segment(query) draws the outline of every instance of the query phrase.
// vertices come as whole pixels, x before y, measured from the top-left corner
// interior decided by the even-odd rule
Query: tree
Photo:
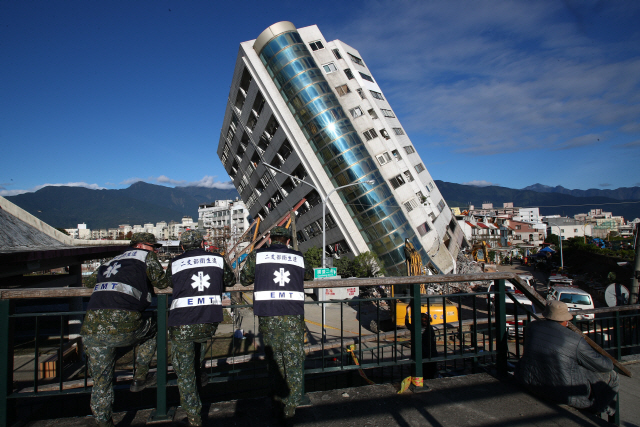
[[[317,268],[322,267],[322,251],[320,248],[313,246],[304,253],[304,257],[307,268]]]
[[[372,252],[368,251],[361,254],[355,257],[353,261],[353,272],[355,277],[363,278],[370,277],[377,277],[383,275],[384,271],[379,260],[376,255]]]
[[[552,233],[545,238],[544,242],[547,243],[549,243],[558,246],[560,242],[558,236]]]
[[[353,262],[349,257],[344,256],[334,262],[334,265],[337,269],[337,274],[344,278],[354,277],[354,267]]]
[[[125,235],[125,239],[128,240],[130,240],[132,238],[133,234],[133,233],[134,232],[130,231]]]

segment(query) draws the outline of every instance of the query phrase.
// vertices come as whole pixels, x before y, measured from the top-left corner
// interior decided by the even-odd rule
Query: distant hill
[[[80,223],[86,223],[88,228],[93,229],[116,227],[121,224],[133,225],[163,221],[180,221],[183,216],[191,216],[196,221],[198,217],[198,205],[222,199],[235,199],[238,195],[237,191],[194,187],[172,188],[142,182],[138,182],[125,189],[111,190],[92,190],[81,187],[45,187],[35,192],[8,197],[7,199],[54,227],[67,228],[74,228]]]
[[[54,227],[73,228],[84,221],[90,229],[112,228],[122,224],[132,225],[165,221],[180,221],[183,216],[191,216],[194,220],[198,218],[197,210],[199,204],[240,197],[235,189],[227,190],[198,187],[180,187],[172,188],[138,181],[126,189],[110,190],[92,190],[80,187],[45,187],[35,192],[12,196],[7,199]],[[494,186],[480,187],[435,181],[449,206],[465,208],[470,203],[478,207],[487,202],[493,203],[494,207],[501,207],[504,202],[513,202],[516,207],[539,207],[542,215],[558,214],[572,216],[578,213],[585,213],[594,208],[602,208],[628,220],[640,217],[640,203],[623,203],[621,198],[597,196],[574,196],[537,184],[529,188],[539,188],[546,191],[522,190]],[[631,189],[614,193],[618,190],[586,190],[627,197],[634,194]],[[578,193],[583,190],[564,190]]]
[[[483,203],[493,203],[493,207],[502,207],[505,202],[513,202],[515,207],[540,207],[540,215],[547,215],[557,214],[565,216],[572,216],[579,213],[587,213],[590,209],[601,208],[618,216],[622,216],[627,220],[631,220],[640,216],[640,197],[633,203],[625,203],[615,198],[599,196],[575,196],[558,192],[539,192],[531,190],[519,190],[496,186],[478,187],[451,183],[435,180],[437,185],[449,206],[465,208],[470,204],[480,208]],[[614,190],[592,190],[596,191],[616,191]],[[570,191],[582,191],[580,190],[566,190]]]
[[[552,187],[540,184],[535,184],[522,189],[546,193],[557,193],[569,195],[577,197],[605,197],[620,200],[640,200],[640,187],[623,187],[616,189],[606,189],[570,190],[560,186]]]

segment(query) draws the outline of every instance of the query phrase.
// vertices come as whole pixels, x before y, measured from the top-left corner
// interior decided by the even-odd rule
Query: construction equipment
[[[472,248],[472,256],[475,262],[480,262],[485,263],[489,262],[488,257],[488,249],[487,245],[485,241],[480,241],[482,242],[475,243]]]
[[[428,314],[431,318],[431,325],[454,322],[458,322],[458,310],[456,306],[447,302],[442,303],[438,302],[429,302],[427,298],[421,297],[421,313]],[[394,324],[398,328],[403,328],[408,327],[411,323],[411,310],[409,306],[409,300],[405,298],[401,298],[393,301],[392,308],[395,304],[395,310],[392,310],[390,318],[382,319],[381,323],[382,329],[392,329]],[[423,267],[421,258],[418,252],[407,238],[404,249],[408,276],[415,276],[424,275]],[[406,296],[403,294],[395,291],[393,286],[391,289],[391,296],[395,297]],[[427,295],[425,284],[420,284],[420,295]],[[372,321],[370,326],[372,331],[377,332],[378,328],[376,322]],[[429,269],[425,269],[430,274]]]

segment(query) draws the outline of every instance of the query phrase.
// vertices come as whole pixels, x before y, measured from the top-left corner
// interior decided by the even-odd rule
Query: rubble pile
[[[459,282],[451,284],[447,283],[436,283],[428,285],[427,290],[428,294],[441,294],[462,293],[473,292],[479,290],[478,288],[487,287],[491,284],[491,281],[474,281],[470,282]],[[457,274],[475,274],[482,273],[482,270],[479,264],[471,260],[461,252],[457,257]]]

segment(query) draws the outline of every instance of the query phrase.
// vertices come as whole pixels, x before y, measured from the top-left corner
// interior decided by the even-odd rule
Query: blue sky
[[[358,49],[435,179],[458,183],[522,188],[535,183],[578,189],[640,186],[640,15],[640,1],[325,1],[318,3],[291,1],[272,2],[156,1],[50,1],[1,0],[0,5],[0,194],[6,196],[39,189],[45,185],[73,185],[94,188],[123,188],[138,180],[172,186],[191,185],[230,188],[229,178],[215,154],[239,43],[256,38],[269,25],[286,19],[299,27],[316,24],[328,40],[340,39]]]

